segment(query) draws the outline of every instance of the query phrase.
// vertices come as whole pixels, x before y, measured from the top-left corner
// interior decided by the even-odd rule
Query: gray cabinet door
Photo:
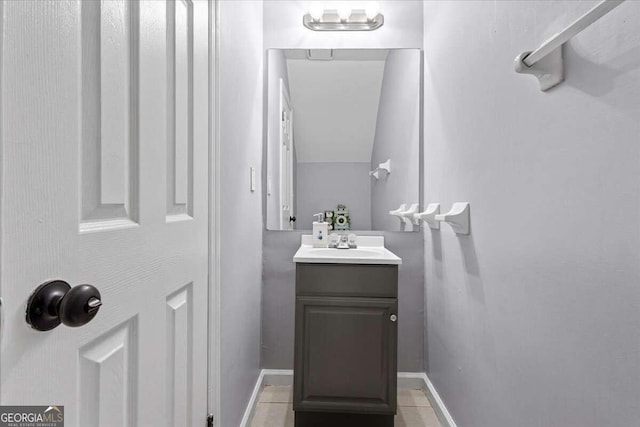
[[[294,385],[294,410],[299,411],[317,411],[378,414],[395,414],[397,373],[396,362],[397,322],[391,319],[397,312],[397,299],[390,298],[336,297],[296,297],[296,335]]]

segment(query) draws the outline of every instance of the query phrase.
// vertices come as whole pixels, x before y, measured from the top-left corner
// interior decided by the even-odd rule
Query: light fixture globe
[[[338,17],[339,17],[341,21],[347,21],[350,17],[352,12],[351,8],[347,5],[346,4],[342,4],[338,7],[337,11]]]
[[[310,7],[308,12],[312,19],[317,22],[321,20],[324,14],[324,10],[322,6],[318,4],[315,4]]]
[[[368,3],[365,9],[365,14],[368,20],[370,21],[374,19],[379,13],[380,10],[378,4],[374,2],[370,2],[372,3]]]

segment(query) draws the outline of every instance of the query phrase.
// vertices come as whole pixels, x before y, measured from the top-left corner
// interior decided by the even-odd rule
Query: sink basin
[[[313,248],[308,250],[308,253],[315,256],[324,257],[342,257],[351,258],[358,257],[356,258],[369,257],[375,257],[380,255],[380,251],[362,248],[348,249],[322,248]]]
[[[358,248],[348,249],[322,248],[314,248],[310,240],[303,237],[302,244],[294,256],[294,262],[299,263],[366,264],[393,264],[397,265],[403,263],[400,258],[384,247],[384,237],[380,236],[364,236],[358,238]]]

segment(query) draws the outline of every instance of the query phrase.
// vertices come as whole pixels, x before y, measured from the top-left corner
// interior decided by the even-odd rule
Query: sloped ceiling
[[[345,50],[333,50],[333,60],[308,60],[308,50],[286,50],[290,94],[293,107],[294,143],[296,147],[297,161],[302,163],[335,162],[370,162],[375,132],[379,101],[386,57],[389,50]],[[312,56],[325,53],[312,51]]]

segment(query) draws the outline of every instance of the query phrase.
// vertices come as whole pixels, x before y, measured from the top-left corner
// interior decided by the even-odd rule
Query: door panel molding
[[[136,411],[137,407],[138,371],[137,341],[138,331],[136,316],[106,332],[81,348],[79,352],[80,365],[78,418],[82,427],[103,427],[116,425],[124,427],[135,427],[137,418]]]
[[[193,347],[193,283],[189,283],[167,297],[166,305],[167,351],[167,394],[166,398],[167,422],[167,427],[178,426],[189,427],[193,425],[192,395],[193,371],[193,361],[192,357]]]
[[[168,146],[167,151],[167,222],[193,217],[193,81],[194,76],[193,59],[193,3],[189,0],[167,1],[167,55],[168,97],[167,110],[168,114],[167,123]]]
[[[396,373],[397,323],[389,321],[391,314],[397,313],[397,298],[385,298],[328,296],[300,296],[296,294],[295,350],[294,365],[296,378],[294,384],[293,406],[295,411],[321,411],[347,413],[394,414],[396,406],[395,381]],[[335,354],[336,347],[342,350],[341,354]]]
[[[119,0],[104,2],[81,2],[81,104],[80,109],[81,137],[80,141],[81,163],[81,232],[101,231],[132,226],[138,221],[138,159],[139,141],[137,129],[138,125],[138,31],[139,23],[138,2]]]

